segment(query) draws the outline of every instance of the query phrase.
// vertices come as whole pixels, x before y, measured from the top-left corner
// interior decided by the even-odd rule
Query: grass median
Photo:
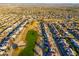
[[[34,55],[34,51],[33,50],[35,47],[35,43],[37,39],[38,35],[37,31],[36,31],[32,29],[28,31],[26,35],[26,47],[20,52],[19,56],[33,56]]]

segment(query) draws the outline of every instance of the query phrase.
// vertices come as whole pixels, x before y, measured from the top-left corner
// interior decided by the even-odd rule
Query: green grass
[[[31,29],[31,31],[30,29],[26,35],[26,43],[27,43],[25,48],[23,49],[19,55],[20,56],[33,56],[34,55],[33,48],[34,50],[36,39],[37,41],[38,34],[35,30]]]

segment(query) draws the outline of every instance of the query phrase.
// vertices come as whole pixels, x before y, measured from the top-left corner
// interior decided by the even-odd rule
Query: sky
[[[0,0],[0,3],[79,3],[79,0]]]

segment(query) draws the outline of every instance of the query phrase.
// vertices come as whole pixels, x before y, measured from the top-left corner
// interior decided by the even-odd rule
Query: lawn
[[[36,39],[37,41],[38,33],[34,30],[32,29],[28,31],[26,35],[26,46],[21,52],[19,55],[20,56],[33,56],[34,55],[33,48],[34,50]]]

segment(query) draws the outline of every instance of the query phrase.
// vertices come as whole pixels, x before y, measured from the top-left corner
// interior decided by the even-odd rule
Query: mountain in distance
[[[0,6],[22,6],[26,7],[28,6],[31,7],[29,6],[33,7],[31,6],[35,7],[39,7],[37,6],[42,7],[79,7],[79,3],[0,3]]]

